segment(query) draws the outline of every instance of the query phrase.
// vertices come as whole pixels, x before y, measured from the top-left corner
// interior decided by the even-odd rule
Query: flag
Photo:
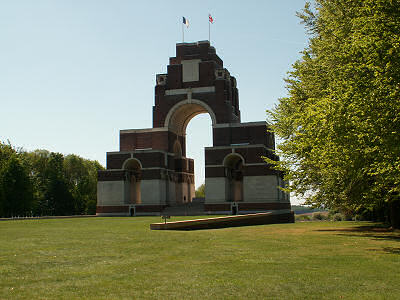
[[[183,24],[185,24],[187,28],[188,26],[189,28],[189,23],[188,18],[187,20],[184,16],[183,18]]]
[[[209,22],[212,23],[213,23],[213,19],[210,13],[209,16]]]

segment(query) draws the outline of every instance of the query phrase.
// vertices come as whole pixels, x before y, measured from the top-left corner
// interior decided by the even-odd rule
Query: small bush
[[[360,214],[356,214],[353,219],[355,220],[353,221],[364,221],[365,220],[363,216],[363,215]]]
[[[340,211],[334,210],[329,210],[328,215],[328,219],[332,220],[333,216],[334,215]]]
[[[340,213],[337,213],[333,215],[332,220],[335,221],[341,221],[345,220],[345,216],[344,215]]]
[[[311,219],[310,215],[302,214],[300,215],[296,215],[295,217],[295,221],[311,221]]]
[[[318,221],[327,220],[328,217],[326,216],[328,215],[320,212],[316,212],[312,214],[312,220]]]

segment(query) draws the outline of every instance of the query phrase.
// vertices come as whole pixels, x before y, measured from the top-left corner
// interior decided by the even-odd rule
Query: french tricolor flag
[[[189,28],[189,23],[188,18],[187,20],[184,16],[183,18],[183,24],[185,24],[187,28],[188,26]]]

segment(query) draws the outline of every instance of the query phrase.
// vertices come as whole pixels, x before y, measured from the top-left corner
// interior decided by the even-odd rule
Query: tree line
[[[302,53],[302,58],[293,64],[293,68],[286,79],[288,96],[279,100],[279,104],[268,113],[272,129],[283,141],[279,146],[279,153],[283,159],[279,162],[266,160],[278,169],[284,171],[286,180],[290,183],[289,190],[306,199],[306,204],[334,209],[349,214],[361,214],[373,219],[390,222],[393,227],[400,228],[400,6],[397,0],[315,0],[314,8],[308,2],[303,10],[298,14],[310,37],[308,46]]]
[[[29,152],[14,147],[10,144],[0,143],[0,217],[46,216],[63,215],[95,214],[97,199],[97,171],[104,169],[98,162],[85,159],[73,154],[65,155],[45,150],[37,150]]]

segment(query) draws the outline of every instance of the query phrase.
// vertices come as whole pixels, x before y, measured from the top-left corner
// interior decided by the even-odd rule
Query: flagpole
[[[208,21],[209,27],[209,41],[211,45],[210,32],[210,21]]]
[[[184,25],[182,22],[182,41],[184,44]]]

